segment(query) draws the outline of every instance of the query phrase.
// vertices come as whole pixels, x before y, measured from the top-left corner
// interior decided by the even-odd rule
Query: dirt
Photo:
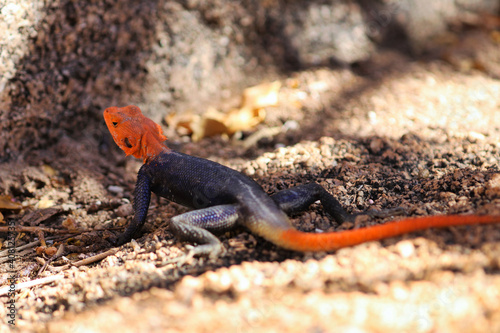
[[[65,136],[49,149],[41,149],[1,165],[2,188],[23,206],[21,210],[2,210],[4,227],[10,222],[22,227],[41,227],[48,246],[32,245],[15,263],[20,283],[62,275],[57,281],[22,289],[16,296],[16,328],[20,331],[61,332],[85,330],[95,332],[175,331],[362,332],[434,332],[449,331],[500,332],[500,230],[498,225],[460,227],[424,231],[327,253],[305,254],[283,250],[241,229],[219,236],[228,252],[218,259],[195,258],[180,266],[177,262],[189,248],[168,232],[169,219],[187,209],[154,197],[142,236],[99,262],[73,267],[67,265],[113,248],[108,241],[120,233],[130,220],[132,193],[140,161],[125,157],[108,136],[96,138]],[[254,132],[282,125],[280,134],[264,138],[247,150],[238,139],[206,138],[196,143],[168,128],[169,145],[181,151],[220,162],[255,178],[268,193],[313,181],[320,183],[351,212],[402,207],[408,216],[477,213],[500,214],[499,136],[500,122],[499,40],[496,30],[473,29],[456,35],[456,42],[439,47],[432,56],[411,56],[405,51],[382,50],[369,60],[349,67],[318,67],[281,74],[280,105],[267,110],[267,118]],[[393,219],[372,219],[358,223],[339,225],[326,215],[319,204],[313,204],[308,212],[293,217],[293,224],[302,231],[335,231],[376,224]],[[17,247],[34,241],[42,235],[27,231],[15,233]],[[65,244],[65,255],[43,267],[60,244]],[[0,263],[2,285],[7,285],[9,273],[8,261]],[[1,307],[2,331],[8,331],[8,307]],[[106,133],[103,121],[94,132]],[[63,230],[65,234],[55,233],[48,228]],[[4,247],[7,235],[1,232]],[[5,302],[10,299],[4,294],[0,299]],[[240,135],[244,140],[251,132]]]

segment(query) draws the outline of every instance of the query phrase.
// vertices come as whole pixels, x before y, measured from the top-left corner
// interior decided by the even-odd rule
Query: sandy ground
[[[500,230],[498,225],[461,227],[426,231],[343,249],[332,253],[302,254],[283,250],[241,229],[219,236],[228,252],[218,260],[192,259],[180,267],[176,262],[189,248],[168,232],[169,217],[187,210],[160,198],[153,198],[149,218],[142,237],[122,247],[100,262],[76,267],[63,266],[111,248],[107,240],[120,232],[130,217],[133,185],[140,162],[123,156],[109,136],[100,147],[85,147],[86,143],[63,139],[53,151],[36,154],[23,164],[11,164],[7,181],[12,192],[23,207],[22,211],[2,210],[5,220],[25,226],[92,230],[72,237],[44,232],[48,245],[66,244],[65,256],[49,263],[44,272],[39,272],[51,253],[33,246],[16,262],[21,282],[56,276],[55,282],[24,289],[16,295],[16,328],[21,331],[52,332],[137,332],[220,331],[243,332],[456,332],[500,332]],[[317,68],[281,77],[280,106],[267,109],[267,118],[255,131],[286,124],[279,134],[264,138],[247,150],[236,141],[215,137],[193,143],[168,128],[169,144],[179,150],[221,162],[253,177],[270,193],[298,184],[316,181],[337,197],[349,212],[402,207],[409,216],[480,212],[500,215],[500,178],[498,171],[500,144],[500,94],[498,43],[489,32],[469,32],[443,56],[427,59],[413,59],[390,51],[382,52],[371,61],[353,68]],[[303,231],[340,230],[385,222],[391,218],[338,225],[315,203],[307,213],[292,217],[294,225]],[[18,246],[34,241],[37,234],[25,232],[18,234]],[[8,262],[0,264],[2,284],[8,279]],[[2,331],[8,331],[6,307],[1,307]],[[33,211],[41,218],[24,218]]]

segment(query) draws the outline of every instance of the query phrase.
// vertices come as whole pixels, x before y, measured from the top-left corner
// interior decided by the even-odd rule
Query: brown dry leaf
[[[62,210],[58,208],[48,208],[44,209],[39,209],[25,214],[22,218],[20,224],[23,225],[37,226],[48,220],[53,217],[62,212]]]
[[[195,122],[199,122],[200,117],[199,115],[195,115],[191,113],[186,113],[180,114],[172,113],[165,116],[165,120],[168,126],[172,128],[175,128],[180,135],[189,135],[193,134],[192,125]]]
[[[245,89],[243,93],[242,105],[241,108],[257,109],[272,106],[277,106],[279,102],[279,98],[278,94],[281,87],[281,81],[275,81],[271,83],[265,83],[252,87]]]
[[[5,223],[4,217],[2,213],[0,211],[0,223],[3,224]]]
[[[260,108],[250,108],[245,106],[240,109],[235,109],[230,111],[227,115],[225,122],[227,129],[228,134],[233,134],[238,131],[242,131],[247,130],[255,126],[264,120],[266,113],[264,109]]]
[[[192,126],[192,132],[193,130],[192,138],[194,142],[198,141],[202,138],[227,133],[227,128],[225,124],[225,120],[226,114],[223,113],[217,110],[212,107],[209,107],[206,113],[199,117],[198,121],[193,121]]]
[[[69,230],[70,232],[74,232],[78,231],[78,227],[74,218],[70,217],[69,217],[62,222],[62,226]]]
[[[44,252],[45,254],[46,246],[39,246],[35,248],[35,251],[39,256],[43,254]]]
[[[0,198],[0,210],[20,210],[22,209],[22,205],[20,203],[13,201],[12,197],[8,195],[1,195]]]
[[[51,257],[57,253],[57,248],[53,246],[49,247],[48,246],[45,250],[45,254],[46,254],[50,257]]]
[[[270,83],[265,83],[245,89],[243,93],[241,106],[226,113],[221,112],[211,107],[202,115],[186,114],[181,115],[175,114],[166,115],[165,119],[168,125],[175,128],[182,135],[192,135],[193,141],[198,141],[204,137],[226,134],[231,135],[239,131],[249,130],[264,120],[266,115],[264,108],[278,105],[278,94],[281,87],[281,82],[277,81]]]
[[[57,253],[57,248],[53,246],[43,246],[43,245],[35,248],[35,251],[39,257],[40,256],[43,254],[45,254],[50,257],[51,257]]]

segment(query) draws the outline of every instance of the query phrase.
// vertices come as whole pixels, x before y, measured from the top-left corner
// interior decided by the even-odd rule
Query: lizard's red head
[[[168,149],[162,142],[168,139],[163,135],[161,127],[150,119],[144,116],[141,111],[137,106],[131,105],[124,107],[113,107],[107,108],[104,112],[104,118],[107,126],[116,144],[125,152],[127,156],[132,155],[137,158],[142,158],[145,162],[149,159]]]

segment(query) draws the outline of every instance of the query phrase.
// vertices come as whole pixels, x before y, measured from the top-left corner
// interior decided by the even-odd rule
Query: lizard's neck
[[[149,161],[155,157],[163,153],[170,151],[170,149],[160,140],[156,136],[151,133],[147,133],[142,137],[141,144],[141,151],[140,155],[144,162],[145,163]]]

